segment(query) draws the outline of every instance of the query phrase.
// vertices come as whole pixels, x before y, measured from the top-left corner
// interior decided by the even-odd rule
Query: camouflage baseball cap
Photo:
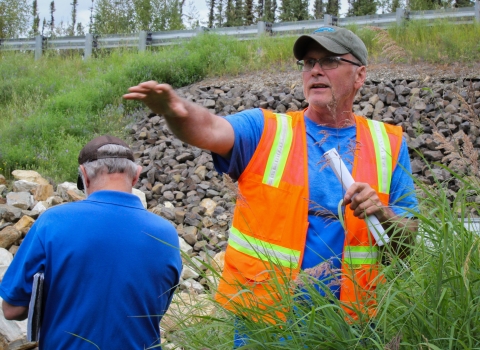
[[[303,59],[312,40],[318,43],[324,48],[332,53],[341,55],[349,53],[358,59],[363,65],[367,65],[367,61],[368,55],[366,46],[360,38],[348,29],[335,26],[322,26],[309,35],[303,35],[298,38],[295,43],[293,49],[294,56],[299,60]]]

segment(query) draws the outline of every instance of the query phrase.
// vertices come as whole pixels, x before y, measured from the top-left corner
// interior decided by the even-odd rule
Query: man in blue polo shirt
[[[165,220],[145,210],[139,198],[132,194],[132,187],[137,181],[142,168],[134,163],[133,153],[125,142],[112,136],[100,136],[89,142],[81,151],[79,157],[79,189],[85,189],[87,196],[85,200],[52,208],[46,211],[32,226],[4,277],[0,287],[5,319],[22,320],[27,317],[34,273],[44,272],[44,311],[39,343],[40,349],[143,349],[160,344],[160,321],[169,306],[180,276],[182,267],[176,230]]]

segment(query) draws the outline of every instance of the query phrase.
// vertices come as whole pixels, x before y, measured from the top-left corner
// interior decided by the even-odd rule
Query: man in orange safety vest
[[[341,270],[340,283],[332,286],[332,293],[338,297],[347,312],[353,319],[362,314],[375,315],[375,287],[379,280],[378,267],[380,256],[377,242],[371,236],[364,219],[373,214],[388,232],[391,227],[411,238],[417,229],[415,221],[409,218],[417,205],[410,168],[408,149],[401,128],[359,116],[352,112],[355,96],[366,80],[367,50],[362,40],[350,30],[334,26],[323,26],[310,35],[302,35],[296,41],[292,49],[303,79],[303,91],[308,106],[305,110],[279,113],[257,108],[244,111],[224,118],[213,114],[203,107],[179,97],[170,85],[149,81],[130,88],[124,98],[143,101],[153,112],[163,116],[173,133],[184,142],[211,151],[217,171],[227,173],[238,182],[241,199],[237,201],[226,253],[224,269],[216,299],[232,310],[236,302],[259,305],[275,303],[277,297],[268,282],[274,277],[270,266],[273,260],[276,272],[294,280],[300,270],[310,270],[327,261],[333,265],[332,269]],[[320,165],[325,152],[334,147],[343,159],[355,181],[345,192],[331,169]],[[341,199],[344,205],[345,229],[336,217],[338,204]],[[237,337],[235,345],[243,345],[244,340]],[[245,289],[252,293],[237,293]],[[323,276],[319,279],[328,279],[332,276]]]

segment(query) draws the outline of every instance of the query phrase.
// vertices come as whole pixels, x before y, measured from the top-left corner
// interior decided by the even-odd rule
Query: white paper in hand
[[[328,163],[334,172],[337,178],[341,183],[345,191],[355,182],[352,176],[335,148],[325,152],[324,157],[327,159]],[[367,225],[370,232],[379,246],[383,246],[384,244],[389,242],[389,238],[376,216],[371,215],[366,218]]]

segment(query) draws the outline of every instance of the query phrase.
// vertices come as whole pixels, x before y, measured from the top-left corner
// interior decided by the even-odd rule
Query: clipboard
[[[32,289],[32,293],[29,305],[27,327],[27,341],[32,342],[37,342],[39,339],[40,329],[41,327],[43,307],[43,298],[44,276],[43,272],[37,272],[34,276],[33,284]]]

